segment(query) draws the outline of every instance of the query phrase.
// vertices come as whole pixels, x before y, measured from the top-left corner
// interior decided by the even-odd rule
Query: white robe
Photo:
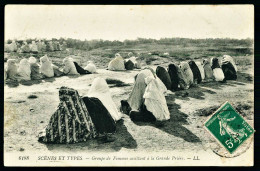
[[[146,87],[145,78],[149,76],[153,76],[154,77],[153,73],[149,69],[145,69],[141,71],[140,71],[137,76],[135,82],[134,86],[131,92],[127,101],[130,106],[132,110],[137,111],[138,111],[140,107],[143,102],[143,97],[145,90]]]
[[[185,78],[186,85],[186,89],[188,89],[193,83],[193,79],[194,79],[192,71],[188,63],[186,62],[182,62],[181,61],[180,66],[181,71],[182,69],[183,75]]]
[[[64,58],[63,63],[65,65],[63,69],[63,73],[67,75],[80,75],[77,71],[77,70],[73,61],[73,58],[69,57],[65,57],[67,58]]]
[[[160,92],[164,94],[164,96],[167,92],[167,88],[163,82],[162,83],[161,79],[156,76],[155,80],[159,88]]]
[[[89,62],[85,68],[84,69],[92,73],[96,73],[96,67],[94,63],[93,62]]]
[[[13,41],[9,46],[11,47],[9,47],[11,52],[16,52],[17,50],[17,46],[16,42]]]
[[[117,57],[109,62],[108,66],[108,70],[115,71],[119,71],[126,70],[125,67],[124,63],[124,59],[120,56],[117,56]]]
[[[220,68],[217,68],[213,69],[213,75],[216,81],[223,81],[225,77],[222,69]]]
[[[34,42],[36,41],[32,41],[32,45],[31,43],[30,48],[31,52],[38,52],[38,48],[36,43]]]
[[[147,85],[143,98],[145,99],[144,103],[146,107],[146,109],[152,113],[156,119],[156,120],[160,121],[169,120],[170,118],[170,113],[168,109],[167,103],[163,93],[160,91],[159,90],[160,88],[156,81],[157,80],[153,78],[155,77],[147,77],[145,78],[145,82]]]
[[[8,59],[7,62],[7,66],[6,70],[7,78],[10,79],[16,79],[17,77],[17,70],[18,68],[15,62],[15,59]]]
[[[90,90],[88,92],[88,97],[95,97],[99,99],[106,108],[110,114],[112,118],[116,121],[120,120],[122,116],[121,114],[118,110],[113,100],[112,99],[109,89],[109,88],[104,78],[102,78],[98,77],[97,79],[96,77],[92,83]]]
[[[51,78],[49,77],[54,77],[54,72],[51,61],[50,62],[47,56],[48,55],[46,55],[40,58],[40,65],[41,63],[40,68],[40,72],[45,76]]]
[[[146,75],[143,73],[139,73],[136,78],[134,86],[130,94],[128,99],[127,100],[127,101],[129,105],[133,111],[138,111],[143,101],[143,95],[145,91],[146,86],[145,81]]]
[[[29,63],[36,63],[37,61],[35,57],[29,57],[29,60],[28,58]]]
[[[20,62],[18,70],[18,80],[27,80],[25,81],[31,80],[31,67],[29,61],[26,59],[22,59]]]
[[[200,71],[202,81],[203,80],[205,79],[205,73],[204,68],[201,63],[202,62],[197,61],[195,62],[199,69]]]

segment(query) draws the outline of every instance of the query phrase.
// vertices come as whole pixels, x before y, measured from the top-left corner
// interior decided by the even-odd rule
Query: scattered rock
[[[16,100],[12,101],[9,102],[13,103],[23,103],[27,101],[24,100]]]
[[[20,148],[19,151],[24,151],[25,149],[24,148]]]
[[[24,130],[19,133],[22,135],[26,135],[26,132]]]
[[[44,123],[44,121],[40,121],[40,123]]]
[[[35,110],[31,108],[30,107],[30,112],[34,112]]]
[[[35,95],[34,95],[30,95],[26,98],[30,99],[34,99],[39,97]]]

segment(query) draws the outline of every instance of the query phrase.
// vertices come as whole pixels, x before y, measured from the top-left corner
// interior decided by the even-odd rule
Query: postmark
[[[232,106],[229,102],[225,102],[213,115],[211,115],[204,125],[206,128],[218,141],[229,153],[230,154],[234,154],[235,151],[247,140],[253,135],[254,131],[254,130],[246,121]]]

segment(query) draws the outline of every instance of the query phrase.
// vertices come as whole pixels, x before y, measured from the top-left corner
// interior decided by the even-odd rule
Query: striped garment
[[[45,136],[41,138],[43,142],[48,143],[73,143],[85,141],[89,139],[97,137],[97,133],[94,125],[86,107],[83,101],[80,97],[77,91],[73,89],[65,87],[61,87],[59,91],[60,103],[55,113],[51,117],[49,123],[46,128],[45,132]]]

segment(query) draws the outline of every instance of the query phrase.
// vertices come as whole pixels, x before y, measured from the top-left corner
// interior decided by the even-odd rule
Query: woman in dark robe
[[[188,62],[189,65],[191,69],[193,74],[193,78],[194,84],[198,84],[201,83],[202,80],[200,71],[198,67],[195,62],[191,60],[191,61]]]
[[[128,70],[133,70],[134,68],[134,64],[131,60],[127,59],[125,60],[124,61],[125,69]]]
[[[98,133],[103,134],[110,133],[114,133],[116,130],[116,126],[115,122],[111,116],[106,108],[98,98],[92,97],[88,97],[86,96],[82,98],[86,106],[94,124]]]
[[[171,80],[171,90],[175,90],[175,92],[178,88],[179,83],[178,70],[177,68],[178,66],[174,64],[169,64],[168,68],[168,72]]]
[[[171,83],[172,85],[171,79],[169,74],[163,67],[159,66],[156,68],[156,74],[158,77],[165,85],[168,90],[171,90]]]
[[[86,70],[80,66],[77,62],[73,61],[74,64],[78,73],[81,75],[86,74],[91,74],[91,72],[90,72],[87,70]]]
[[[235,63],[232,57],[228,55],[224,55],[222,59],[222,65],[221,67],[225,76],[225,79],[228,80],[236,80],[237,78],[237,68]]]
[[[229,61],[228,63],[226,63],[222,64],[222,67],[221,67],[225,76],[226,80],[235,80],[237,79],[237,75],[235,70],[233,66]]]

